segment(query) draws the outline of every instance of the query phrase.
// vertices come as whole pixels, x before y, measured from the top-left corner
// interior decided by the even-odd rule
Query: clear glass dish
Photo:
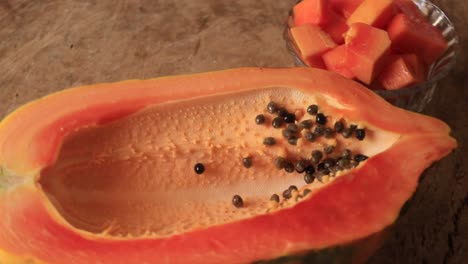
[[[412,0],[432,24],[440,29],[448,44],[448,48],[444,54],[434,63],[430,67],[427,78],[425,82],[417,85],[396,90],[373,90],[378,94],[389,102],[399,107],[413,111],[422,112],[424,108],[431,100],[439,80],[446,76],[455,64],[455,59],[459,49],[459,38],[456,32],[453,24],[450,20],[439,7],[427,0]],[[290,32],[290,28],[294,25],[293,20],[293,11],[291,10],[287,20],[284,32],[284,38],[286,42],[287,49],[293,54],[296,66],[301,66],[308,67],[301,58],[300,52],[295,44]]]

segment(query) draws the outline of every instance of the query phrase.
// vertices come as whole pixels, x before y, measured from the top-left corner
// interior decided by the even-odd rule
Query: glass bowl
[[[396,90],[372,90],[376,93],[394,105],[411,111],[422,112],[424,108],[431,100],[439,80],[446,76],[455,64],[455,59],[459,49],[459,39],[453,24],[450,20],[439,7],[427,0],[412,0],[428,20],[433,25],[440,29],[448,44],[448,48],[440,58],[430,66],[426,82],[412,86]],[[284,32],[284,38],[286,42],[287,49],[293,54],[296,66],[300,66],[309,67],[301,58],[300,53],[291,35],[290,28],[294,26],[293,11],[291,10],[287,20]]]

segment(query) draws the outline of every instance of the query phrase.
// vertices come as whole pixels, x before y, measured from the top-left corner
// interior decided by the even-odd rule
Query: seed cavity
[[[315,144],[309,144],[314,146],[309,157],[287,157],[277,156],[273,162],[274,166],[279,170],[283,170],[288,173],[292,173],[303,174],[303,179],[306,184],[312,184],[316,180],[322,183],[326,183],[338,175],[343,171],[358,166],[360,162],[365,161],[368,157],[360,153],[353,153],[352,149],[344,148],[342,149],[333,138],[340,134],[343,138],[347,139],[354,136],[360,141],[365,139],[366,135],[366,128],[360,128],[355,124],[350,124],[342,118],[335,120],[333,124],[327,126],[332,117],[327,116],[325,112],[319,112],[319,106],[313,103],[307,107],[306,111],[312,118],[304,118],[304,109],[291,109],[272,101],[267,104],[267,111],[271,116],[260,114],[255,117],[255,121],[258,125],[266,123],[266,120],[271,120],[272,127],[276,129],[281,129],[281,136],[276,138],[274,137],[265,137],[263,141],[263,145],[270,146],[280,143],[286,142],[291,146],[296,146],[301,139],[300,148],[305,147],[307,142],[317,142],[323,147],[319,147]],[[301,200],[306,195],[312,192],[310,189],[303,190],[301,195],[296,186],[292,185],[280,193],[271,195],[270,200],[270,206],[268,210],[279,208],[292,202]],[[238,195],[233,196],[233,206],[242,208],[243,204],[242,198]],[[249,168],[253,165],[251,157],[247,156],[242,159],[243,166]]]

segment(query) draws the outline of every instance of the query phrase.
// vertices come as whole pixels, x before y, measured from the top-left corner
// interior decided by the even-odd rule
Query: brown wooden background
[[[189,73],[243,66],[293,66],[293,60],[286,50],[282,37],[283,24],[288,10],[297,0],[79,0],[0,0],[0,118],[25,102],[70,86],[137,78],[147,78],[171,74]],[[468,0],[434,0],[453,20],[461,37],[462,49],[455,69],[441,82],[432,102],[426,109],[426,113],[445,120],[453,129],[453,134],[459,141],[459,149],[449,157],[432,167],[426,172],[407,214],[398,220],[394,234],[383,248],[372,258],[371,263],[468,263],[468,153],[466,149],[468,142],[468,72],[464,69],[467,62],[468,12]]]

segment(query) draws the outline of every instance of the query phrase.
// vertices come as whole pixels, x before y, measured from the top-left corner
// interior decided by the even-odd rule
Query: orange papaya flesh
[[[388,63],[380,74],[377,79],[377,86],[387,90],[394,90],[415,85],[424,81],[426,77],[425,65],[423,61],[418,58],[415,54],[405,54],[403,55],[392,55]]]
[[[394,5],[393,0],[381,0],[377,1],[373,0],[364,0],[357,8],[347,20],[348,25],[355,23],[364,23],[376,27],[384,29],[396,12],[396,9]]]
[[[415,190],[419,176],[430,164],[448,154],[456,145],[447,125],[436,119],[396,108],[359,84],[332,73],[316,69],[265,69],[245,68],[193,75],[81,87],[63,91],[32,102],[15,111],[0,123],[0,209],[2,216],[0,223],[0,252],[7,252],[6,261],[14,257],[47,263],[159,263],[163,260],[172,263],[245,263],[297,253],[312,249],[318,250],[353,242],[379,232],[394,222],[403,204]],[[316,103],[327,116],[329,125],[340,118],[367,130],[366,138],[362,141],[337,135],[332,139],[320,138],[314,142],[291,145],[281,140],[281,130],[272,128],[270,124],[256,125],[253,118],[263,112],[269,121],[272,117],[264,106],[271,101],[284,105],[301,120],[309,117],[304,111],[308,104]],[[277,171],[271,163],[279,154],[296,159],[333,141],[338,149],[347,148],[370,157],[357,166],[320,182],[304,184],[298,175]],[[271,194],[280,192],[290,184],[296,184],[301,194],[306,187],[312,190],[309,195],[272,204],[268,200]],[[243,208],[236,208],[229,202],[235,192],[241,194],[245,202]],[[197,162],[205,162],[206,172],[196,176],[192,166]],[[265,147],[261,142],[265,136],[277,137],[277,145]],[[248,169],[241,166],[241,158],[250,154],[254,165]]]
[[[402,13],[409,17],[411,20],[421,22],[427,22],[427,19],[415,3],[411,0],[393,0],[395,6],[396,6],[398,13]]]
[[[352,13],[356,10],[363,0],[329,0],[330,5],[332,10],[333,10],[341,15],[346,18],[350,17]]]
[[[331,50],[325,53],[322,57],[327,69],[331,71],[335,72],[349,79],[352,79],[356,76],[347,68],[346,57],[346,47],[343,43],[343,45],[338,46]]]
[[[414,53],[424,60],[427,65],[429,65],[436,61],[445,51],[447,49],[448,45],[439,29],[433,26],[426,20],[421,20],[414,16],[410,17],[402,12],[394,17],[388,26],[387,31],[392,43],[392,48],[402,53]]]
[[[347,67],[359,80],[368,85],[370,85],[380,73],[387,61],[390,51],[390,47],[391,43],[388,35],[385,31],[368,25],[363,23],[353,23],[345,36],[346,58]]]
[[[323,62],[320,56],[327,51],[335,47],[336,45],[328,34],[326,33],[318,26],[310,24],[304,24],[304,25],[291,28],[291,34],[300,52],[302,59],[310,66],[314,66],[320,68],[324,68]]]
[[[322,26],[323,30],[330,35],[330,36],[336,44],[343,44],[344,42],[344,36],[345,32],[350,28],[347,24],[345,19],[335,12],[331,10],[330,11],[330,20]]]
[[[294,26],[300,26],[306,24],[321,25],[328,21],[329,17],[328,16],[328,4],[327,0],[304,0],[299,3],[293,7],[294,17]]]

